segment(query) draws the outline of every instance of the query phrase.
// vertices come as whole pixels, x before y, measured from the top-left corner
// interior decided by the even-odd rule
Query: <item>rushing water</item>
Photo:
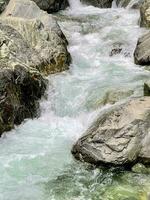
[[[41,105],[42,113],[40,119],[28,120],[14,130],[4,136],[0,141],[0,200],[102,200],[148,200],[147,196],[150,191],[150,175],[145,175],[122,171],[117,169],[94,169],[73,159],[70,151],[73,144],[87,128],[94,119],[99,111],[97,104],[103,97],[107,91],[113,89],[134,90],[134,95],[140,95],[143,82],[150,77],[150,73],[142,68],[134,65],[133,58],[133,52],[138,38],[145,30],[140,29],[138,25],[139,14],[136,10],[124,9],[120,8],[116,9],[100,9],[89,6],[82,6],[79,1],[71,0],[71,9],[61,12],[56,16],[61,26],[69,41],[69,50],[72,56],[73,61],[69,71],[49,77],[48,100],[41,100]],[[118,54],[111,56],[113,47],[121,47],[122,51]]]

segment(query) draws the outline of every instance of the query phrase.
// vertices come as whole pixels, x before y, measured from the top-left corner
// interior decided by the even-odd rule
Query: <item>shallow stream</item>
[[[81,5],[79,1],[70,0],[71,8],[55,15],[60,25],[69,42],[69,50],[72,56],[72,63],[69,71],[49,77],[49,87],[47,91],[48,99],[41,99],[41,107],[42,113],[40,119],[27,120],[21,125],[3,136],[0,140],[0,200],[148,200],[148,194],[150,191],[150,175],[138,174],[116,169],[103,169],[105,168],[94,169],[87,165],[74,160],[71,154],[71,150],[72,146],[88,127],[100,111],[111,105],[102,106],[101,102],[108,91],[116,90],[132,91],[133,96],[142,95],[143,82],[150,78],[150,73],[142,68],[134,64],[133,53],[139,36],[143,34],[146,30],[139,28],[138,22],[139,18],[139,12],[135,10],[114,7],[110,9],[100,9],[89,6]]]

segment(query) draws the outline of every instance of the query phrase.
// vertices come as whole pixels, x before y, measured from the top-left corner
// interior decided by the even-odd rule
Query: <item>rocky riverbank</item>
[[[95,121],[91,126],[77,142],[74,146],[72,150],[73,155],[79,160],[91,163],[98,165],[103,164],[108,165],[131,166],[138,162],[150,164],[150,99],[150,86],[148,81],[144,85],[144,97],[133,98],[125,103],[113,107],[100,114]],[[148,34],[140,38],[138,42],[134,53],[135,63],[139,65],[150,65],[150,33],[146,33]],[[150,4],[150,0],[145,0],[140,9],[141,11],[141,25],[149,28]]]
[[[5,131],[7,131],[14,127],[15,124],[19,124],[26,118],[32,118],[38,116],[39,110],[39,105],[38,101],[45,92],[47,83],[46,76],[50,74],[67,70],[71,61],[71,57],[67,49],[67,41],[59,26],[53,16],[48,14],[38,7],[35,2],[28,0],[11,0],[0,17],[0,106],[1,110],[0,115],[0,135]],[[2,4],[3,8],[7,4]]]

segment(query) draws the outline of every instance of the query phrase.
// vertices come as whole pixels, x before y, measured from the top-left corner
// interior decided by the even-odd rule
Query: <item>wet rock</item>
[[[117,6],[122,7],[127,7],[135,9],[139,9],[143,3],[145,1],[143,0],[139,0],[135,2],[136,1],[128,0],[117,0],[116,2]]]
[[[32,118],[39,115],[39,105],[38,101],[44,93],[46,89],[47,81],[44,76],[47,75],[68,69],[71,60],[69,52],[67,50],[67,41],[59,26],[52,16],[41,10],[33,1],[27,0],[10,0],[10,1],[0,20],[0,111],[0,135],[5,131],[7,131],[14,127],[15,124],[19,124],[26,118]]]
[[[146,167],[142,164],[140,163],[135,164],[132,168],[132,171],[136,173],[149,174],[150,173],[150,169]]]
[[[150,81],[148,81],[144,83],[144,96],[150,96]]]
[[[111,52],[110,51],[109,56],[113,56],[121,53],[122,49],[122,43],[117,43],[113,44],[113,46]]]
[[[92,125],[85,133],[77,142],[73,147],[72,152],[75,157],[80,160],[98,165],[102,163],[110,165],[129,165],[139,160],[142,162],[150,163],[150,133],[149,135],[150,125],[149,121],[150,117],[150,97],[139,98],[133,99],[124,104],[115,106],[100,114],[100,115]]]
[[[110,8],[112,5],[112,1],[114,0],[81,0],[81,2],[88,4],[86,5],[91,5],[102,8]]]
[[[98,99],[95,101],[93,101],[93,98],[96,99],[92,96],[94,95],[91,95],[89,100],[87,100],[87,105],[85,106],[89,109],[91,109],[91,108],[93,109],[91,110],[96,109],[107,104],[115,104],[115,103],[125,99],[130,96],[133,95],[133,90],[123,90],[116,88],[117,89],[109,90],[107,91],[102,98]]]
[[[0,112],[0,135],[5,131],[7,131],[14,127],[14,124],[19,124],[26,118],[32,118],[38,115],[38,109],[39,105],[38,101],[44,93],[46,88],[47,82],[39,72],[36,65],[29,65],[30,61],[32,63],[33,57],[38,59],[38,55],[31,49],[20,34],[16,30],[11,27],[4,24],[0,23]]]
[[[134,54],[135,63],[141,65],[150,65],[150,47],[149,49],[150,45],[150,32],[140,38],[138,41]]]
[[[64,9],[69,6],[68,0],[41,0],[43,1],[39,0],[32,0],[43,10],[45,10],[49,12],[49,13],[56,12],[60,10]]]
[[[5,9],[9,1],[10,0],[0,0],[0,13],[2,13]]]

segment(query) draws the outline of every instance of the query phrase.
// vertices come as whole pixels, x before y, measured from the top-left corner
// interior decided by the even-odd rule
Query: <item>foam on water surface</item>
[[[136,10],[128,10],[121,8],[105,9],[101,9],[90,6],[84,6],[78,1],[72,0],[70,9],[59,13],[56,17],[69,42],[69,50],[72,56],[73,60],[69,71],[49,77],[49,87],[47,91],[47,100],[41,100],[41,107],[42,113],[40,119],[27,120],[21,125],[3,136],[0,141],[0,200],[81,200],[122,200],[128,197],[139,200],[149,191],[150,180],[149,176],[133,174],[128,172],[123,172],[117,173],[112,170],[98,169],[89,169],[88,166],[76,161],[72,158],[71,151],[72,146],[75,142],[89,126],[100,111],[103,108],[95,109],[95,102],[99,101],[105,94],[109,90],[116,89],[131,89],[135,91],[135,95],[141,94],[143,82],[150,78],[150,73],[139,66],[134,65],[133,54],[136,44],[138,38],[145,30],[139,28],[138,24],[139,14]],[[120,53],[112,56],[109,56],[115,44],[120,44],[122,49]]]

